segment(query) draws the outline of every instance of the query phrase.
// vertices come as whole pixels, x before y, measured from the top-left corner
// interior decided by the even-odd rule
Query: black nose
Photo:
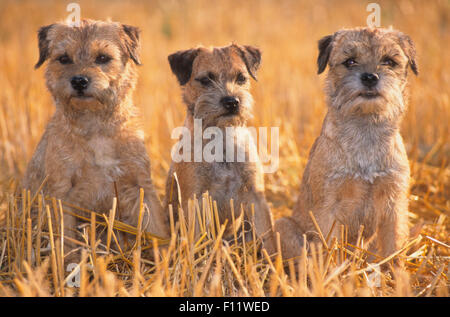
[[[364,85],[369,88],[373,87],[378,84],[379,77],[377,74],[373,73],[363,73],[361,76],[361,80],[363,84]]]
[[[229,111],[237,111],[239,107],[239,104],[240,102],[238,98],[233,96],[226,96],[221,99],[221,103],[223,107]]]
[[[89,79],[87,77],[83,76],[73,76],[71,80],[71,84],[74,89],[78,91],[81,91],[87,88],[89,83]]]

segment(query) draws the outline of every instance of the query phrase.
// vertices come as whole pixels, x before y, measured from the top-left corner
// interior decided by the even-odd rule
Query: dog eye
[[[72,61],[68,55],[66,54],[63,55],[58,58],[58,61],[62,64],[71,64],[72,62]]]
[[[246,83],[247,79],[242,73],[240,73],[237,75],[236,82],[240,85],[242,85]]]
[[[207,87],[205,86],[209,86],[211,84],[211,80],[210,78],[205,76],[205,77],[196,78],[195,80],[199,82],[200,82],[201,85]]]
[[[102,54],[101,54],[99,55],[98,55],[95,61],[98,64],[105,64],[109,62],[112,58],[110,56]]]
[[[346,60],[343,64],[345,66],[348,68],[349,68],[356,65],[357,63],[354,58],[350,58]]]
[[[388,57],[386,57],[381,61],[381,65],[387,65],[385,66],[395,67],[397,64],[394,60]]]

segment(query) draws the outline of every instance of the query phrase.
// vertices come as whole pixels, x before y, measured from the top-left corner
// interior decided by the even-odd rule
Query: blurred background
[[[324,74],[316,75],[317,40],[344,27],[365,26],[368,14],[366,7],[371,1],[324,1],[265,0],[213,1],[209,0],[189,1],[97,1],[78,1],[82,18],[109,19],[140,27],[142,47],[140,75],[134,101],[141,111],[147,146],[152,162],[152,175],[161,198],[170,161],[170,150],[175,141],[170,139],[172,129],[183,124],[185,113],[179,86],[169,67],[167,57],[170,53],[202,44],[206,46],[223,46],[233,42],[258,46],[263,51],[263,59],[257,82],[253,83],[252,91],[255,101],[255,118],[252,126],[278,126],[280,130],[280,166],[276,173],[266,175],[266,193],[276,219],[283,214],[289,214],[295,199],[310,147],[319,134],[326,109],[323,87]],[[411,214],[413,219],[423,218],[432,223],[440,215],[449,215],[450,205],[449,133],[450,109],[450,0],[414,1],[377,1],[381,8],[381,27],[392,26],[411,36],[417,47],[420,74],[417,78],[410,73],[411,94],[408,112],[401,126],[412,167]],[[69,14],[65,7],[72,1],[16,1],[0,0],[0,133],[0,193],[9,191],[21,177],[54,109],[50,95],[45,86],[43,68],[36,70],[32,68],[38,59],[37,30],[41,26],[64,20]],[[0,198],[0,206],[6,202]]]

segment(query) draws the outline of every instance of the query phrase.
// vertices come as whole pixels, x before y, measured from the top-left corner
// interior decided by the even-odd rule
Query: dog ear
[[[140,65],[141,65],[141,62],[139,58],[140,40],[139,42],[140,32],[139,28],[129,25],[122,24],[122,28],[124,32],[125,36],[123,38],[124,43],[128,54],[130,58],[134,61],[135,64]]]
[[[257,78],[256,74],[258,69],[259,69],[261,62],[261,52],[258,48],[251,46],[246,45],[242,46],[236,45],[238,44],[233,44],[234,47],[237,48],[238,52],[239,52],[240,56],[244,62],[250,75],[256,80],[257,80]]]
[[[334,37],[333,35],[328,35],[319,40],[318,44],[319,54],[317,59],[318,69],[318,74],[321,74],[325,69],[328,63],[328,62],[332,48],[332,44]]]
[[[400,32],[399,32],[398,36],[399,38],[399,44],[403,50],[408,59],[409,63],[409,65],[411,68],[415,75],[418,75],[418,67],[416,61],[416,51],[415,46],[411,38],[407,35]]]
[[[181,86],[185,85],[189,80],[191,76],[193,63],[198,54],[199,49],[188,49],[190,50],[179,51],[172,54],[168,56],[168,60],[172,71],[176,76]]]
[[[47,39],[48,31],[55,25],[53,24],[50,25],[41,27],[38,31],[38,39],[39,55],[39,59],[35,66],[36,70],[38,68],[48,59],[49,55],[49,45],[50,41]]]

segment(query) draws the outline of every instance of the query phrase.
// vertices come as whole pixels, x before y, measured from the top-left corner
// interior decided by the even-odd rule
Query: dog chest
[[[406,155],[401,137],[398,132],[392,130],[387,127],[380,127],[368,125],[363,127],[359,126],[352,126],[344,128],[333,136],[342,151],[343,161],[338,164],[334,164],[331,171],[335,179],[344,176],[348,176],[366,181],[372,184],[377,178],[399,173],[402,169],[402,163]]]
[[[122,174],[120,166],[118,156],[114,142],[111,138],[104,137],[100,136],[97,136],[88,141],[88,146],[92,154],[91,161],[92,167],[98,171],[103,173],[105,177],[112,181],[113,180]]]

